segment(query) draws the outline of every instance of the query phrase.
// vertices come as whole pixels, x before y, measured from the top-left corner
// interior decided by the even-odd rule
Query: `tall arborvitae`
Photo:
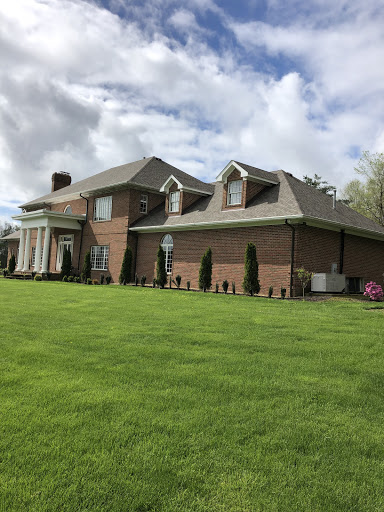
[[[258,265],[256,253],[256,246],[251,241],[247,245],[245,253],[245,273],[243,282],[243,286],[244,292],[251,295],[258,294],[260,290],[260,286],[258,278]]]
[[[88,251],[85,255],[84,262],[81,275],[82,281],[84,282],[88,281],[86,280],[91,277],[91,261],[90,252]]]
[[[10,274],[13,274],[15,270],[16,266],[16,259],[14,253],[10,258],[8,264],[8,270]]]
[[[202,257],[201,262],[199,273],[199,288],[205,292],[206,290],[211,288],[212,284],[212,251],[210,247],[209,247]]]
[[[72,266],[72,255],[70,251],[64,247],[63,256],[61,270],[61,278],[65,277],[64,276],[68,277],[70,275]],[[38,257],[36,254],[36,258]]]
[[[160,244],[158,249],[157,256],[157,260],[156,271],[157,275],[156,280],[157,284],[160,288],[164,288],[167,282],[167,275],[166,268],[165,253]]]
[[[119,277],[119,283],[124,285],[130,282],[131,278],[132,264],[132,250],[130,246],[127,246],[125,251],[121,268],[121,271]]]

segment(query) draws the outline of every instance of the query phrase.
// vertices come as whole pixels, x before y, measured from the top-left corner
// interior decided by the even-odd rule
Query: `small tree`
[[[127,245],[126,249],[125,250],[121,268],[121,271],[119,277],[119,284],[125,285],[126,284],[130,281],[131,277],[132,261],[132,251],[131,247]]]
[[[60,273],[61,279],[62,279],[69,276],[71,272],[72,264],[72,255],[70,251],[66,248],[64,248],[63,255],[63,257],[61,269],[61,275]]]
[[[260,286],[258,278],[258,264],[256,252],[256,247],[254,243],[248,242],[245,253],[245,271],[243,283],[243,288],[245,293],[248,293],[252,296],[259,293],[260,289]]]
[[[156,275],[157,275],[156,280],[157,284],[160,288],[164,288],[164,287],[167,283],[167,278],[165,257],[165,253],[160,244],[157,252],[157,256]]]
[[[304,297],[305,289],[309,282],[315,274],[312,272],[307,271],[304,267],[302,267],[295,270],[295,271],[299,280],[300,281],[303,292],[303,299],[304,301]]]
[[[14,253],[10,258],[8,264],[8,270],[10,274],[13,274],[15,270],[16,266],[16,261]]]
[[[199,288],[205,292],[206,290],[211,288],[212,284],[212,251],[210,246],[206,251],[202,257],[201,262],[199,273]]]
[[[89,251],[85,254],[83,267],[81,275],[82,279],[83,282],[87,282],[88,278],[89,280],[91,276],[91,258],[90,253]]]

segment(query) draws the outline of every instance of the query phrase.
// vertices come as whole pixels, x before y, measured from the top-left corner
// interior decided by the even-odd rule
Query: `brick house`
[[[111,275],[113,282],[117,282],[126,245],[131,245],[134,256],[134,273],[147,276],[147,282],[152,282],[155,272],[157,247],[161,243],[165,251],[167,272],[172,278],[180,273],[184,285],[189,279],[192,288],[197,288],[201,256],[210,245],[213,257],[213,282],[234,281],[240,291],[244,270],[244,254],[248,241],[256,243],[262,294],[266,294],[271,284],[279,295],[281,286],[286,288],[288,297],[301,292],[293,269],[302,266],[314,272],[346,274],[349,291],[362,291],[365,282],[372,280],[382,284],[384,267],[384,228],[282,170],[269,172],[234,161],[229,162],[213,183],[205,183],[155,157],[151,157],[113,168],[73,184],[67,173],[53,173],[51,193],[22,205],[23,213],[12,217],[21,222],[21,230],[7,237],[9,254],[17,255],[17,272],[60,272],[64,247],[71,251],[74,271],[80,273],[86,251],[91,251],[92,278],[100,279],[100,274]]]

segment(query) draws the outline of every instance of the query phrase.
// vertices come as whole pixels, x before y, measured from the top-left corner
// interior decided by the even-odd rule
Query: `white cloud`
[[[50,174],[57,170],[70,171],[74,182],[107,168],[154,154],[196,176],[212,180],[230,159],[235,158],[266,169],[283,168],[297,175],[316,172],[332,182],[346,182],[355,161],[348,153],[351,146],[361,145],[363,149],[380,148],[384,140],[382,125],[384,71],[378,63],[384,47],[379,20],[366,14],[354,20],[352,7],[348,7],[348,21],[333,27],[322,26],[322,12],[319,7],[314,28],[307,22],[277,26],[256,22],[240,24],[231,20],[213,1],[197,0],[184,2],[152,0],[139,7],[127,2],[113,2],[114,13],[123,8],[129,15],[126,20],[90,2],[64,0],[6,0],[1,13],[0,55],[3,64],[0,70],[0,208],[7,206],[1,200],[19,204],[50,191]],[[226,22],[248,53],[239,57],[239,49],[225,43],[226,51],[208,46],[207,29],[198,24],[197,15],[208,11]],[[259,54],[292,59],[298,67],[279,76],[269,76],[257,69],[252,59]],[[164,12],[167,8],[171,26],[194,35],[183,44],[164,33]],[[277,0],[269,5],[272,13],[282,6]],[[347,8],[339,1],[337,11]]]

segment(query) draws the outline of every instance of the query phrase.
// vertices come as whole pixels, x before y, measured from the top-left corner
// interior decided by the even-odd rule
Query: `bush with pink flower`
[[[365,285],[365,290],[364,295],[369,297],[372,301],[382,301],[383,299],[383,290],[381,286],[372,281]]]

